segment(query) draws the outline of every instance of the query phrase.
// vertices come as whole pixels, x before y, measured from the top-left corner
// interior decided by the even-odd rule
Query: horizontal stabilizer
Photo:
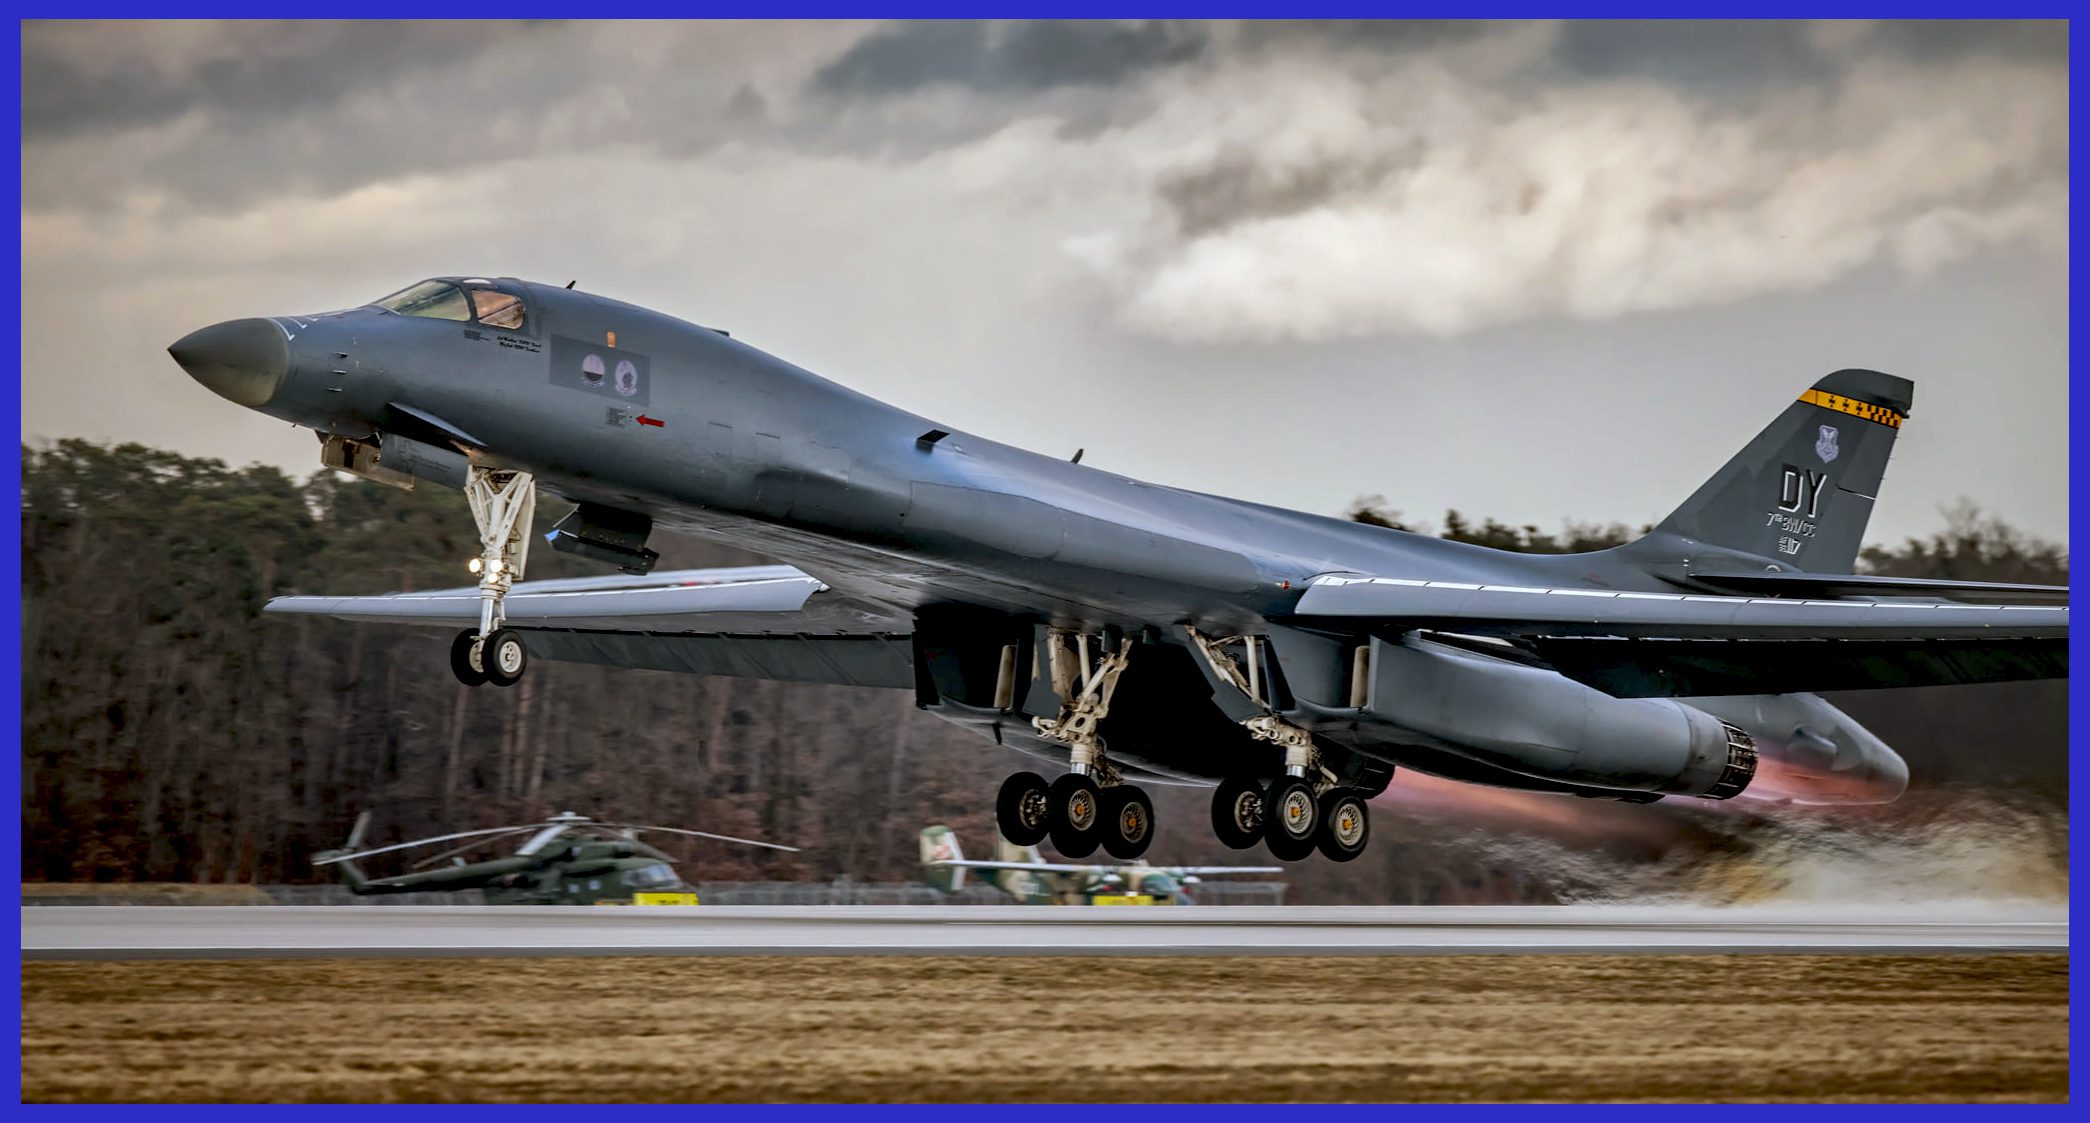
[[[1887,597],[1935,597],[1966,600],[2040,602],[2066,602],[2069,591],[2067,586],[1861,575],[1758,571],[1754,572],[1693,572],[1688,575],[1694,581],[1737,592],[1789,597],[1831,597],[1854,596]]]

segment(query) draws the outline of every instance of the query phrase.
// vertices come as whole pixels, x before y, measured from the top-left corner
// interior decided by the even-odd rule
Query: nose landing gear
[[[488,682],[504,687],[518,683],[527,665],[527,652],[520,633],[502,627],[505,597],[524,571],[535,498],[534,477],[528,472],[485,468],[470,466],[465,489],[479,534],[483,553],[470,564],[478,579],[481,610],[479,628],[460,633],[453,642],[449,661],[454,675],[468,687]]]

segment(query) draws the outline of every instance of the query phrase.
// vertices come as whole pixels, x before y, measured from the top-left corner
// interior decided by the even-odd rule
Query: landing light
[[[476,575],[480,573],[483,567],[482,559],[475,557],[467,561],[467,569],[469,573]]]

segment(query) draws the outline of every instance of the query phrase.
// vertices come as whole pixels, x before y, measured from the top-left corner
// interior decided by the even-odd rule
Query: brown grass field
[[[2067,956],[1520,956],[1345,958],[715,958],[316,960],[217,962],[34,962],[23,965],[22,1096],[25,1101],[1197,1101],[2065,1100],[2067,1071]]]

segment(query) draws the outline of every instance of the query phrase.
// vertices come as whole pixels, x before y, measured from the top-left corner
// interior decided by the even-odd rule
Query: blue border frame
[[[2080,256],[2075,254],[2073,232],[2083,229],[2086,212],[2082,190],[2070,177],[2070,319],[2071,323],[2070,420],[2070,539],[2082,537],[2085,524],[2081,504],[2083,474],[2074,453],[2073,432],[2081,427],[2085,406],[2074,375],[2072,342],[2084,328],[2084,293],[2087,274]],[[10,669],[5,690],[17,718],[10,732],[19,760],[21,746],[20,599],[20,442],[5,459],[19,516],[5,526],[11,544],[0,557],[19,595],[6,605],[8,631],[18,639],[4,656]],[[681,6],[643,3],[619,6],[630,16],[762,16],[861,17],[867,6],[844,4],[712,4]],[[8,975],[19,1050],[21,1014],[19,929],[20,877],[21,772],[17,768],[5,770],[4,785],[15,828],[3,839],[9,866],[17,870],[18,940],[11,948],[14,969]],[[167,15],[159,6],[140,4],[43,4],[28,5],[18,19],[71,17],[126,18]],[[1148,1105],[1138,1110],[1182,1118],[1232,1118],[1268,1120],[1271,1108],[1258,1106]],[[1207,18],[1251,15],[1269,10],[1267,4],[1219,2],[1193,6],[1178,4],[1147,5],[1144,14]],[[856,1113],[914,1120],[933,1117],[977,1119],[978,1108],[960,1105],[864,1106],[845,1109]],[[777,1118],[844,1110],[832,1106],[804,1105],[740,1106],[701,1108],[711,1118]],[[2084,729],[2070,721],[2070,807],[2083,805],[2090,789],[2078,764],[2083,759]],[[1062,1123],[1065,1110],[1043,1105],[999,1106],[994,1123]],[[12,105],[20,139],[21,26],[17,22],[16,48],[7,59],[8,77],[0,92]],[[395,0],[369,0],[354,13],[358,17],[427,16],[428,5],[399,3]],[[2082,85],[2070,71],[2071,152],[2085,133],[2086,103]],[[1674,13],[1674,6],[1614,1],[1596,8],[1603,16],[1662,16]],[[1382,16],[1397,5],[1339,4],[1314,5],[1314,16]],[[271,15],[282,10],[274,5],[235,2],[201,5],[214,15],[248,17]],[[503,5],[502,16],[551,16],[570,10],[568,5],[523,2]],[[2070,1055],[2082,1032],[2081,1020],[2074,1016],[2086,985],[2080,973],[2070,972]],[[1051,14],[1063,16],[1121,15],[1121,6],[1061,3]],[[2074,888],[2077,878],[2080,833],[2070,830],[2070,927],[2079,919]],[[1755,17],[1801,15],[1772,4],[1772,12],[1756,6],[1716,5],[1731,11],[1716,13]],[[479,1106],[478,1111],[521,1112],[538,1115],[574,1109],[568,1105]],[[1725,1105],[1719,1111],[1764,1116],[1790,1111],[1793,1105]],[[1817,1106],[1812,1110],[1834,1110],[1840,1115],[1910,1110],[1895,1105],[1839,1105],[1832,1108]],[[223,1108],[213,1106],[168,1106],[153,1108],[154,1113],[199,1118]],[[456,1109],[446,1106],[412,1105],[387,1110],[430,1119]],[[1531,10],[1528,5],[1508,4],[1487,13],[1492,17],[1527,17],[1556,14]],[[1526,1109],[1504,1105],[1471,1105],[1458,1110],[1468,1118]],[[1546,1110],[1586,1115],[1619,1110],[1605,1105],[1561,1105]],[[919,15],[948,16],[958,13],[957,5],[905,5]],[[2070,1100],[2081,1101],[2085,1084],[2080,1068],[2070,1065]],[[273,1110],[315,1114],[360,1110],[354,1107],[301,1106]],[[19,431],[21,370],[17,361],[17,393],[8,401]],[[2070,714],[2083,702],[2085,688],[2069,681]],[[14,149],[16,173],[12,178],[20,214],[21,147]],[[72,1109],[95,1115],[135,1110],[115,1105]],[[1918,16],[1946,15],[1941,5],[1915,5]],[[1904,5],[1890,13],[1875,11],[1845,14],[1909,16],[1909,5]],[[2070,637],[2071,662],[2081,662],[2083,644]],[[2066,18],[2071,12],[2029,13],[2039,18]],[[1945,1106],[1920,1110],[1964,1112],[1970,1108]],[[21,237],[19,221],[13,232],[20,261]],[[892,15],[892,6],[878,6],[877,15]],[[1360,1108],[1335,1109],[1354,1118]],[[21,1079],[18,1063],[16,1083],[20,1103]],[[647,1111],[642,1107],[624,1107],[619,1112]],[[18,271],[16,285],[19,305],[21,277]],[[2068,29],[2072,48],[2074,26]]]

